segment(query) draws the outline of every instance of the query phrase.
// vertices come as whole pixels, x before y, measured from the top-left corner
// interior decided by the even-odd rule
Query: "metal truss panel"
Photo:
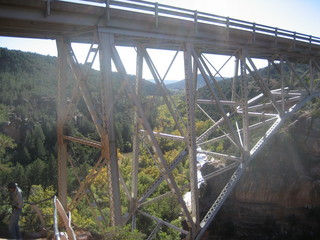
[[[138,97],[130,86],[126,72],[122,62],[114,45],[113,46],[112,57],[116,67],[118,71],[122,76],[126,83],[127,88],[128,92],[128,96],[133,102],[137,108],[141,121],[141,123],[146,131],[148,135],[148,139],[152,145],[153,150],[156,155],[155,159],[158,167],[161,173],[164,177],[167,183],[171,190],[175,195],[182,209],[182,211],[186,218],[192,229],[195,229],[195,224],[185,203],[182,197],[182,195],[176,182],[163,155],[162,151],[154,135],[151,127],[146,117],[143,109]]]
[[[260,139],[250,151],[250,155],[244,162],[239,165],[237,169],[233,174],[228,182],[209,210],[206,215],[200,223],[201,229],[199,233],[196,238],[196,240],[200,240],[203,234],[206,230],[215,216],[222,206],[228,197],[232,190],[236,185],[241,176],[244,174],[246,167],[254,159],[257,154],[269,140],[278,130],[285,121],[292,116],[292,114],[299,110],[301,108],[309,101],[313,98],[320,96],[320,92],[318,92],[309,96],[308,96],[295,105],[291,108],[289,110],[286,114],[282,116],[282,118],[278,117],[278,118],[272,125],[268,130],[264,136]]]

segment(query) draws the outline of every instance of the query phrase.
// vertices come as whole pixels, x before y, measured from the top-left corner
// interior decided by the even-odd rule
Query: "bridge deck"
[[[206,53],[231,55],[240,48],[250,49],[251,57],[267,59],[275,58],[279,55],[284,54],[292,61],[304,62],[312,56],[316,58],[320,56],[320,38],[279,29],[229,18],[157,4],[135,1],[110,1],[110,6],[80,4],[66,1],[20,0],[0,0],[0,35],[8,36],[55,39],[61,35],[67,36],[74,42],[93,42],[93,32],[99,27],[101,31],[107,31],[115,34],[116,44],[126,46],[136,46],[143,43],[148,47],[166,49],[178,49],[182,41],[191,41],[199,49]],[[84,1],[91,4],[99,1]]]

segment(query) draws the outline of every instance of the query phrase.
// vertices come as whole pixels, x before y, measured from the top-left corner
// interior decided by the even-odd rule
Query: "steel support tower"
[[[183,233],[187,239],[200,239],[250,163],[270,138],[292,114],[313,98],[319,96],[320,48],[320,38],[258,24],[185,9],[137,0],[83,1],[0,0],[0,35],[22,37],[56,39],[58,54],[57,130],[58,150],[58,196],[63,206],[70,210],[74,210],[82,199],[86,199],[91,207],[89,194],[91,185],[103,168],[107,169],[107,192],[110,215],[104,218],[98,208],[92,207],[98,224],[103,228],[107,225],[122,226],[130,222],[135,228],[137,216],[144,216],[157,223],[147,239],[152,239],[164,225]],[[115,105],[119,91],[125,91],[128,99],[134,105],[133,126],[133,149],[130,176],[123,176],[119,166],[115,130]],[[223,167],[203,177],[205,181],[227,171],[235,171],[205,216],[201,216],[199,208],[198,154],[205,154],[209,162],[218,160],[225,163]],[[148,113],[142,101],[141,90],[145,68],[150,71],[161,94],[162,99],[174,123],[174,132],[157,132],[150,123]],[[99,150],[99,155],[91,172],[82,180],[74,170],[79,183],[78,190],[71,194],[67,188],[68,168],[74,169],[75,165],[69,151],[70,143],[85,145]],[[73,117],[80,100],[84,102],[100,140],[83,139],[67,133],[67,124]],[[148,213],[143,207],[169,197],[174,198],[188,227],[182,228]],[[143,194],[138,192],[140,151],[142,145],[146,146],[160,174]],[[178,105],[177,101],[164,84],[168,72],[174,71],[180,55],[185,81],[185,113]],[[88,84],[89,72],[96,61],[100,65],[101,93],[98,106]],[[134,84],[126,71],[126,65],[119,53],[119,47],[128,47],[135,50],[136,73]],[[172,57],[161,60],[169,66],[164,75],[160,74],[155,60],[150,53],[151,49],[170,51]],[[180,142],[183,147],[176,155],[173,161],[168,160],[159,143],[163,140],[175,142]],[[189,167],[188,186],[179,186],[173,171],[183,162],[187,162]],[[218,79],[223,79],[222,72],[231,66],[234,72],[228,94],[221,89]],[[89,43],[86,60],[79,64],[72,43]],[[113,65],[123,82],[119,89],[114,89],[112,81]],[[198,114],[206,116],[208,124],[202,132],[197,133]],[[153,195],[163,181],[170,191],[162,195]],[[68,92],[68,67],[72,71],[73,90]],[[257,65],[257,59],[265,63],[267,74],[262,74]],[[187,205],[183,196],[186,191],[191,191],[191,208]],[[200,88],[198,83],[201,77],[206,84]],[[224,60],[223,64],[215,64],[222,55]],[[130,177],[131,186],[127,185],[124,178]],[[205,91],[206,98],[199,97],[201,91]],[[228,153],[218,146],[228,146]],[[284,68],[288,69],[291,75],[286,74]],[[67,201],[68,196],[72,197],[71,201]]]

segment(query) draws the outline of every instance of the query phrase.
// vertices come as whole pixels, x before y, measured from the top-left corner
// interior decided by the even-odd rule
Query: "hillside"
[[[36,97],[55,97],[56,93],[57,72],[56,57],[46,56],[33,53],[27,53],[20,51],[12,50],[8,50],[4,48],[0,48],[0,81],[1,85],[0,94],[0,99],[1,103],[12,104],[23,99],[29,100]],[[148,95],[152,95],[156,93],[155,84],[145,80],[143,80],[142,89],[143,94]],[[93,69],[89,78],[89,81],[98,83],[99,78],[99,72]],[[116,73],[113,79],[119,79]]]
[[[185,80],[180,80],[175,82],[166,84],[166,87],[171,90],[184,90],[185,88]],[[198,74],[197,79],[197,88],[201,88],[205,86],[206,84],[204,79],[202,75],[200,74]],[[223,79],[220,77],[216,77],[214,78],[218,81],[220,81]]]
[[[54,124],[56,116],[55,112],[57,88],[57,72],[56,57],[46,56],[33,53],[28,53],[0,48],[0,101],[2,105],[10,110],[7,115],[0,120],[0,122],[16,121],[20,119],[22,125],[34,125],[38,123],[50,123]],[[88,86],[94,92],[93,97],[98,96],[96,93],[100,91],[100,75],[98,71],[92,70],[89,75],[88,80]],[[142,96],[153,96],[158,94],[156,88],[155,84],[148,81],[143,80],[142,85]],[[118,123],[117,127],[119,131],[123,127],[123,123],[130,120],[124,110],[123,114],[117,114],[116,118],[122,119]],[[114,72],[113,76],[114,86],[116,89],[121,84],[122,80],[118,74]],[[117,107],[126,109],[129,107],[124,100],[120,100],[116,103]],[[85,111],[82,115],[86,112],[84,109],[84,104],[80,102],[80,109]],[[72,89],[71,85],[67,90],[69,95]],[[126,144],[120,138],[120,146]],[[69,80],[73,77],[70,71],[68,75]],[[134,76],[130,76],[133,83],[134,81]],[[99,99],[95,99],[98,105]],[[121,132],[117,134],[121,137]]]

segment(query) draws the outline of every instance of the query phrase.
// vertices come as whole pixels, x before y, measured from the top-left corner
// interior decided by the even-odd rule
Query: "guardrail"
[[[54,221],[54,239],[57,240],[65,239],[76,240],[76,236],[75,233],[72,228],[71,223],[71,214],[70,212],[68,216],[65,210],[60,202],[56,196],[55,195],[53,200],[54,212],[54,217],[53,215]],[[62,222],[66,231],[66,235],[64,232],[59,232],[58,225],[58,221],[60,218]]]
[[[227,28],[253,32],[253,34],[258,33],[269,35],[278,38],[284,38],[307,43],[312,44],[320,45],[320,37],[304,34],[283,29],[255,23],[227,17],[201,12],[196,10],[192,10],[156,3],[158,2],[151,2],[140,0],[105,0],[107,1],[99,0],[59,0],[57,1],[71,2],[75,3],[99,6],[109,8],[120,9],[124,10],[144,13],[154,15],[155,17],[156,27],[158,24],[158,17],[163,16],[186,20],[194,22],[195,28],[197,28],[197,23],[203,23],[226,27]]]
[[[53,200],[54,212],[53,217],[54,221],[53,225],[54,231],[54,239],[56,240],[60,240],[60,235],[58,227],[58,216],[56,204],[57,200],[57,198],[55,195]]]

